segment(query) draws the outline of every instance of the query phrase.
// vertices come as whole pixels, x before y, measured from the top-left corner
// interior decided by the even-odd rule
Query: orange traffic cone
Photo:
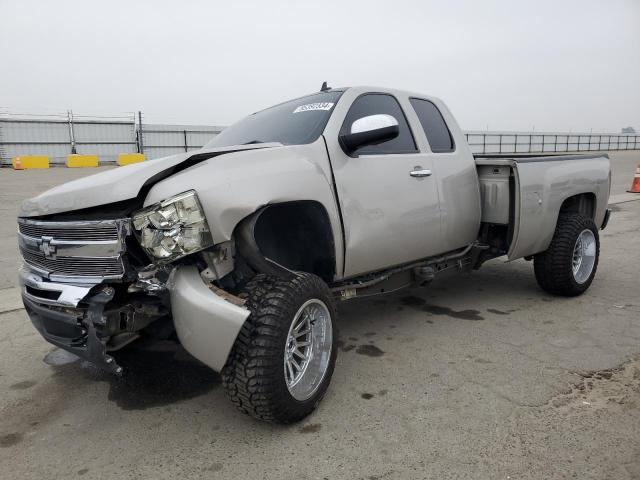
[[[628,190],[628,192],[633,193],[640,193],[640,165],[637,166],[630,190]]]
[[[15,157],[13,161],[13,168],[16,170],[24,170],[20,157]]]

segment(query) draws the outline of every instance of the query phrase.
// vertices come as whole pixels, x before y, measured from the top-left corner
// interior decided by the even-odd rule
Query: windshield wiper
[[[246,145],[257,144],[265,143],[265,142],[258,140],[254,140],[247,142],[242,144],[242,145]]]

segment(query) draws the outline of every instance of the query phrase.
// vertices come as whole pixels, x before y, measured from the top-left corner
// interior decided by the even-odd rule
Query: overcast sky
[[[423,0],[305,1],[86,0],[68,1],[0,0],[0,110],[43,113],[71,110],[86,114],[116,114],[141,110],[149,122],[225,125],[271,104],[318,90],[324,79],[332,86],[367,85],[391,86],[438,96],[448,104],[464,129],[575,131],[617,131],[630,124],[640,131],[640,0],[427,1]]]

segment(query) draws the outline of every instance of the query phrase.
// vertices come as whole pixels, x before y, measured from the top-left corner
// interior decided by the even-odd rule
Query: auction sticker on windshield
[[[314,103],[302,105],[297,107],[292,113],[297,113],[309,111],[326,110],[326,111],[331,110],[335,103],[329,102],[322,102],[318,103]]]

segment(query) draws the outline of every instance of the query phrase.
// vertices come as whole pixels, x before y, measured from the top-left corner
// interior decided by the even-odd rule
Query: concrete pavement
[[[409,290],[370,300],[357,300],[340,305],[340,354],[331,387],[317,412],[300,424],[286,427],[261,424],[235,411],[225,397],[218,376],[172,344],[142,345],[120,352],[119,362],[126,368],[122,380],[103,373],[44,342],[15,303],[15,215],[16,201],[66,177],[68,170],[56,169],[50,179],[34,176],[35,184],[16,181],[36,172],[0,172],[2,245],[8,246],[0,255],[0,374],[0,478],[40,479],[67,478],[292,478],[441,479],[640,478],[640,297],[638,235],[640,228],[640,201],[617,203],[609,227],[602,234],[601,258],[595,282],[585,295],[570,299],[551,297],[537,288],[530,262],[494,260],[475,273],[436,280],[429,288]]]

